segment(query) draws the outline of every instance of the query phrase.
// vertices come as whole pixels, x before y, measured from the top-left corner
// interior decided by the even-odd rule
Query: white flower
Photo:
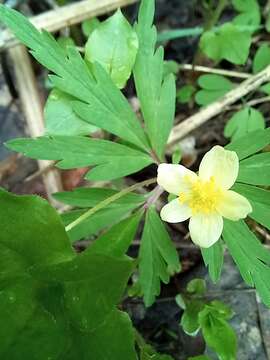
[[[233,191],[229,190],[233,185],[237,179],[239,168],[239,159],[235,152],[226,150],[220,146],[214,146],[210,151],[205,154],[200,165],[198,175],[181,165],[167,164],[159,164],[158,171],[157,183],[169,193],[177,195],[177,199],[173,200],[163,207],[160,215],[163,220],[172,223],[176,223],[184,221],[190,218],[189,227],[190,235],[193,242],[201,247],[209,247],[219,240],[223,229],[223,217],[235,221],[245,218],[252,210],[250,203],[245,197]]]

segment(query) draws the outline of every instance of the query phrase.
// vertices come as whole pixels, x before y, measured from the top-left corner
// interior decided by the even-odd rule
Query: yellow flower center
[[[187,176],[185,180],[188,184],[189,190],[179,193],[179,199],[180,203],[188,205],[191,209],[193,214],[201,213],[206,214],[210,213],[215,212],[217,206],[222,199],[224,191],[216,184],[214,177],[211,177],[209,181],[204,181],[199,178],[195,180]]]

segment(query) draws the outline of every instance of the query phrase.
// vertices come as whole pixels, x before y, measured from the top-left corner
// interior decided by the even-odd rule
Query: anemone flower
[[[160,215],[163,220],[170,223],[178,223],[189,219],[189,226],[190,236],[193,242],[201,247],[208,248],[220,239],[223,228],[223,217],[230,220],[235,221],[245,218],[252,210],[250,203],[246,198],[234,191],[229,190],[234,184],[237,178],[239,169],[239,160],[237,154],[233,151],[229,151],[220,146],[214,146],[203,158],[199,167],[198,175],[194,172],[181,165],[163,163],[159,165],[158,172],[157,183],[168,192],[177,196],[177,198],[171,201],[162,208]]]

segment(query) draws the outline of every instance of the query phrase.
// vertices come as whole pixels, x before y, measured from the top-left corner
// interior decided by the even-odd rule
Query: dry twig
[[[32,137],[36,137],[42,135],[44,130],[43,117],[43,105],[39,93],[34,73],[33,72],[29,55],[25,47],[20,45],[10,49],[9,53],[14,66],[15,76],[21,103],[23,108],[29,132]],[[48,197],[51,201],[55,203],[51,196],[52,193],[59,191],[62,189],[60,177],[56,168],[46,172],[47,168],[51,166],[52,162],[50,161],[44,161],[40,160],[38,163],[42,173],[44,169],[45,171],[43,174],[44,183]]]
[[[182,64],[180,65],[179,66],[179,70],[182,71],[192,71],[206,73],[221,75],[230,77],[247,79],[248,78],[252,76],[251,74],[247,73],[240,72],[228,70],[219,69],[196,65],[194,66],[191,64]]]
[[[262,71],[252,76],[246,80],[242,82],[239,86],[230,91],[218,100],[211,104],[205,107],[195,114],[189,117],[179,124],[174,127],[170,135],[167,149],[170,151],[175,143],[176,143],[188,134],[206,122],[226,109],[230,105],[234,103],[252,91],[253,91],[259,87],[264,83],[270,80],[270,65]]]
[[[62,7],[43,13],[30,19],[31,22],[39,29],[45,29],[50,32],[55,32],[65,27],[80,23],[86,19],[100,15],[104,14],[117,8],[131,4],[138,0],[85,0]],[[1,31],[0,38],[0,50],[6,49],[18,44],[19,42],[13,35],[9,30]]]

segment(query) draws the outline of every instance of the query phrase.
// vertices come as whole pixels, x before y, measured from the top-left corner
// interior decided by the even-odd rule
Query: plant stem
[[[98,211],[104,208],[110,204],[124,196],[129,193],[139,188],[146,186],[148,186],[156,182],[156,178],[152,178],[135,184],[125,189],[124,189],[116,194],[102,201],[94,207],[90,209],[71,223],[65,227],[66,231],[69,231],[82,222],[94,214]]]
[[[136,343],[137,343],[140,349],[142,349],[146,347],[147,345],[147,344],[142,336],[137,329],[134,328],[135,336]]]
[[[205,31],[203,27],[195,27],[193,28],[187,28],[168,30],[161,31],[158,35],[158,42],[163,42],[186,37],[193,37],[201,35],[204,31]],[[262,26],[242,25],[235,25],[235,27],[241,31],[249,31],[254,30],[252,31],[258,30],[262,28]],[[216,31],[220,28],[220,26],[217,26],[213,27],[213,30]]]
[[[205,25],[204,30],[205,31],[212,29],[212,27],[214,27],[218,21],[224,9],[227,5],[228,4],[228,0],[219,0],[218,4],[214,11],[213,11],[212,15],[209,19]]]
[[[151,205],[155,203],[164,191],[164,189],[159,185],[157,185],[150,196],[145,203],[143,207],[144,210],[147,210]]]
[[[155,163],[158,165],[162,162],[159,158],[157,154],[153,148],[150,152],[150,155]]]

